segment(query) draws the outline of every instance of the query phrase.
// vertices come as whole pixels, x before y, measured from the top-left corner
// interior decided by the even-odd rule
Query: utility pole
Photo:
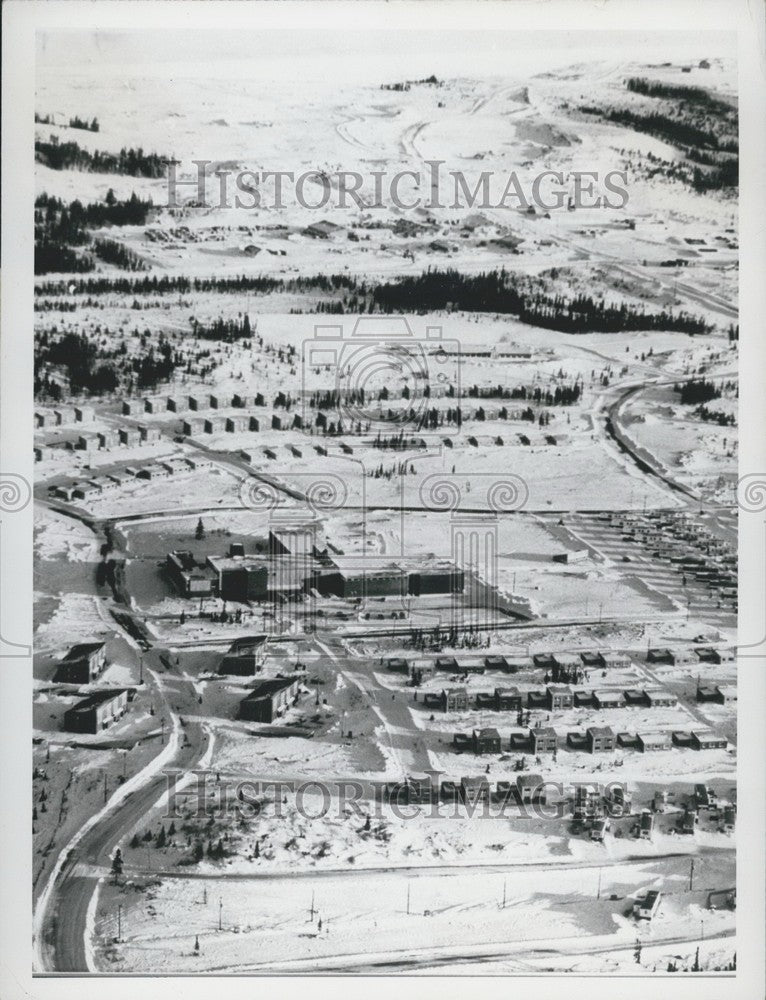
[[[222,929],[222,897],[219,897],[219,921],[218,928],[220,932]]]
[[[203,888],[203,902],[206,906],[208,900],[207,899],[207,889],[205,885]]]
[[[108,802],[107,801],[108,795],[107,778],[107,774],[104,770],[104,784],[103,789],[104,803]]]
[[[310,912],[310,920],[313,924],[315,909],[315,895],[313,890],[312,892]]]
[[[144,656],[143,651],[140,655],[140,661],[139,684],[141,685],[144,683],[143,678],[143,668]]]
[[[161,724],[161,742],[164,746],[164,728],[165,728],[164,724],[165,724],[164,716],[161,716],[160,722]]]
[[[505,879],[504,878],[503,887],[502,909],[504,909],[506,905],[506,886],[507,880]]]
[[[600,899],[601,893],[602,870],[600,867],[598,870],[598,882],[597,895],[597,899]]]
[[[602,621],[603,602],[599,602],[599,625]]]
[[[693,880],[695,863],[693,857],[690,861],[689,886],[689,891],[691,892],[693,888]]]

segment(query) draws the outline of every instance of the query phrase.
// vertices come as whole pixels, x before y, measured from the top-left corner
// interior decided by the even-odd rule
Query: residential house
[[[127,688],[122,690],[98,692],[79,702],[64,713],[64,730],[72,732],[96,734],[120,719],[127,711],[128,695]]]
[[[589,753],[610,752],[614,750],[616,745],[616,737],[611,727],[603,726],[596,726],[587,728],[586,733],[586,743]]]
[[[241,676],[250,676],[260,671],[265,659],[267,640],[267,635],[255,635],[237,639],[233,641],[228,651],[222,659],[218,669],[218,674],[227,674]]]
[[[473,750],[475,754],[496,753],[501,753],[501,738],[499,732],[494,728],[484,728],[477,730],[473,730],[472,737]]]
[[[550,672],[558,667],[558,662],[555,656],[550,653],[537,653],[532,656],[532,661],[535,668]]]
[[[567,685],[549,685],[546,689],[546,701],[547,707],[551,711],[572,709],[574,702],[573,690]]]
[[[53,413],[55,425],[60,426],[70,424],[75,422],[75,410],[73,406],[60,406],[55,409]]]
[[[200,417],[198,418],[194,418],[184,419],[182,426],[184,435],[191,436],[195,436],[201,434],[205,431],[205,419]]]
[[[299,692],[300,678],[296,676],[282,678],[266,679],[257,684],[240,703],[240,718],[248,721],[270,723],[298,700]]]
[[[593,705],[598,709],[611,709],[623,707],[626,705],[621,691],[595,690],[592,696]]]
[[[142,443],[150,443],[159,441],[161,438],[161,431],[159,427],[142,425],[139,429]]]
[[[204,432],[207,434],[214,434],[224,431],[226,426],[226,419],[222,416],[218,416],[214,417],[206,418],[204,422]]]
[[[516,787],[518,799],[523,804],[527,804],[535,801],[545,803],[546,800],[544,779],[538,774],[519,774],[516,779]]]
[[[115,429],[109,428],[97,434],[99,447],[104,450],[110,450],[119,445],[120,437],[118,431]]]
[[[65,656],[59,663],[53,678],[54,683],[88,684],[95,680],[104,670],[106,666],[106,643],[102,641],[87,643],[80,643],[72,646]]]
[[[140,444],[141,438],[140,432],[137,428],[129,427],[123,427],[118,430],[120,444],[129,447],[136,447]]]
[[[670,733],[664,732],[657,732],[653,733],[639,732],[636,736],[636,740],[638,748],[641,752],[660,751],[671,749],[671,737]]]
[[[465,804],[474,805],[480,802],[488,802],[490,797],[490,787],[488,779],[484,776],[476,777],[465,777],[461,778],[460,785],[460,797]]]
[[[678,703],[678,699],[676,695],[666,690],[658,688],[643,689],[643,695],[645,704],[649,707],[655,708],[660,707],[675,707]]]
[[[722,704],[727,705],[734,705],[737,701],[737,689],[736,685],[727,685],[723,684],[716,687],[717,700]]]
[[[721,749],[726,749],[728,745],[728,741],[725,736],[720,735],[709,729],[700,729],[691,730],[691,744],[694,749],[698,750]]]
[[[558,738],[555,730],[551,727],[539,727],[530,729],[530,751],[536,755],[543,753],[547,753],[556,752],[558,745]]]

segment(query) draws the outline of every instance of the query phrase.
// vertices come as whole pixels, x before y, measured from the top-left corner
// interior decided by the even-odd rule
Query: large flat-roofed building
[[[464,571],[451,563],[446,561],[435,563],[419,570],[410,572],[408,582],[408,593],[413,596],[422,596],[432,594],[445,594],[462,593],[464,589]]]
[[[93,681],[102,673],[106,666],[106,643],[102,641],[87,643],[80,643],[73,646],[59,664],[53,678],[54,682],[61,683],[86,684]]]
[[[240,702],[240,718],[249,721],[270,723],[299,698],[300,677],[286,677],[263,680]]]
[[[66,731],[95,734],[117,721],[127,711],[128,693],[127,689],[98,692],[81,701],[65,712],[64,717],[64,727]]]
[[[408,574],[404,569],[396,565],[385,567],[364,566],[364,562],[349,562],[323,570],[315,571],[310,578],[309,585],[315,589],[323,596],[335,596],[346,599],[353,599],[369,597],[404,596],[408,593]]]
[[[265,657],[267,638],[264,634],[239,638],[233,641],[228,651],[223,657],[219,666],[218,673],[241,676],[251,676],[261,670]]]
[[[213,591],[214,575],[197,564],[192,553],[188,551],[177,550],[168,554],[166,558],[166,569],[169,576],[181,595],[188,597],[199,597],[211,595]]]
[[[269,575],[267,563],[263,557],[249,556],[228,556],[224,557],[208,556],[207,565],[213,572],[217,580],[218,595],[223,599],[244,603],[251,600],[262,600],[267,597],[269,586]]]

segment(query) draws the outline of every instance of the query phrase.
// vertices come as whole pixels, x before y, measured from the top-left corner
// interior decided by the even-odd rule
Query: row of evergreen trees
[[[503,269],[476,274],[464,274],[452,269],[442,270],[429,269],[417,276],[401,276],[391,281],[377,284],[361,281],[351,276],[319,275],[290,279],[239,276],[235,278],[195,278],[153,275],[139,278],[94,278],[74,281],[74,292],[90,294],[167,294],[197,292],[257,293],[318,291],[338,295],[341,311],[366,312],[423,314],[443,310],[492,313],[516,316],[525,323],[571,333],[652,330],[674,330],[691,334],[708,332],[712,327],[701,316],[664,309],[654,312],[633,303],[609,304],[602,298],[581,294],[571,298],[546,291],[542,279],[519,278]],[[64,283],[48,283],[38,289],[40,295],[64,294]]]
[[[100,124],[95,116],[90,120],[81,118],[76,115],[68,120],[69,127],[72,128],[90,131],[96,133],[100,131]],[[54,125],[53,117],[49,114],[42,114],[35,112],[34,119],[36,124]]]
[[[547,405],[561,406],[573,405],[580,399],[582,392],[582,385],[579,381],[568,385],[556,385],[553,390],[538,385],[530,386],[523,385],[510,387],[501,385],[493,386],[480,386],[474,385],[468,388],[464,395],[469,398],[492,399],[528,400]]]
[[[49,141],[35,141],[35,160],[55,170],[72,169],[85,172],[107,173],[149,178],[159,178],[165,176],[168,157],[152,153],[145,153],[142,148],[123,148],[116,154],[96,150],[91,152],[73,141],[61,143],[56,136],[51,136]]]
[[[683,101],[717,113],[723,115],[731,114],[733,110],[732,105],[702,88],[688,85],[673,84],[641,77],[629,77],[626,82],[626,89],[631,92],[650,97],[669,100],[678,102]]]
[[[232,343],[244,339],[249,340],[253,335],[248,314],[246,313],[242,316],[229,320],[225,320],[221,317],[207,324],[201,322],[192,317],[191,323],[193,336],[199,339],[216,341],[226,343]]]

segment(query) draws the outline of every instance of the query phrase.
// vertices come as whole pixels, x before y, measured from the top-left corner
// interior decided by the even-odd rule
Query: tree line
[[[68,126],[72,128],[90,131],[96,133],[100,132],[100,124],[95,116],[90,120],[81,118],[77,115],[69,119]],[[42,114],[35,112],[34,119],[36,124],[55,125],[53,118],[50,114]]]
[[[468,275],[453,269],[429,269],[416,276],[400,276],[388,282],[375,283],[347,275],[318,275],[286,279],[258,276],[195,278],[168,275],[127,278],[102,277],[74,280],[72,291],[89,294],[121,293],[127,295],[209,292],[270,294],[276,292],[323,292],[336,297],[338,311],[345,314],[406,313],[422,314],[439,311],[483,312],[517,316],[523,323],[569,333],[602,332],[608,333],[663,329],[693,334],[709,332],[713,327],[699,315],[666,309],[650,312],[644,306],[631,303],[609,304],[604,299],[582,294],[572,297],[548,292],[543,279],[520,278],[503,269]],[[39,286],[37,294],[49,296],[66,293],[68,287],[60,281]]]
[[[134,192],[126,201],[118,201],[110,188],[104,202],[83,203],[78,200],[68,203],[56,197],[42,194],[35,200],[34,219],[35,249],[35,273],[68,272],[80,273],[93,270],[95,266],[94,254],[77,249],[91,245],[91,230],[105,226],[142,225],[152,207],[152,202],[139,199]],[[138,256],[127,250],[122,254],[103,246],[95,249],[96,256],[111,255],[113,263],[136,271]],[[62,291],[67,286],[61,283]]]
[[[159,178],[165,175],[168,157],[152,153],[145,153],[142,148],[123,148],[116,154],[96,150],[92,152],[82,147],[75,141],[61,143],[56,136],[51,136],[48,142],[37,140],[35,144],[35,160],[55,170],[72,169],[85,172],[107,173],[149,178]]]

